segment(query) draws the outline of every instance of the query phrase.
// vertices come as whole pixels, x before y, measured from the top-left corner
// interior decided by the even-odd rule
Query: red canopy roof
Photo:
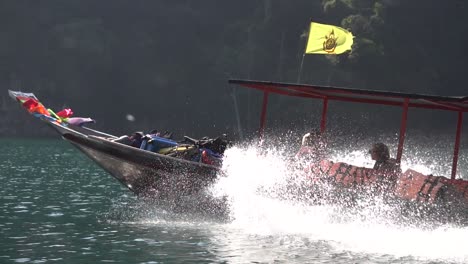
[[[245,87],[283,95],[309,98],[324,99],[340,101],[366,103],[385,105],[403,106],[405,99],[409,100],[408,107],[436,109],[455,111],[468,112],[468,96],[439,96],[419,94],[381,91],[334,87],[303,84],[281,83],[263,81],[245,80],[233,79],[228,82],[232,84],[237,84]]]
[[[445,110],[458,112],[458,117],[451,178],[455,180],[458,160],[459,149],[461,137],[461,131],[463,119],[463,113],[468,111],[468,96],[459,97],[455,96],[439,96],[418,94],[394,92],[356,89],[302,84],[279,83],[264,81],[242,80],[229,80],[229,83],[264,91],[260,127],[259,131],[262,137],[265,122],[266,110],[269,93],[273,93],[290,96],[294,96],[308,98],[323,99],[323,105],[321,127],[321,131],[324,132],[328,101],[332,100],[350,102],[366,103],[398,106],[403,108],[402,118],[397,155],[397,162],[401,161],[406,128],[408,107]]]

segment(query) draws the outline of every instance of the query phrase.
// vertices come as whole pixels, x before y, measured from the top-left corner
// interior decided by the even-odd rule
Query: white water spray
[[[288,168],[284,152],[269,149],[265,150],[253,147],[245,148],[232,148],[226,151],[225,155],[224,168],[227,177],[221,179],[214,189],[220,195],[227,195],[231,203],[230,208],[234,221],[228,226],[247,235],[264,236],[298,236],[314,241],[328,241],[336,250],[370,254],[392,255],[397,258],[408,256],[412,258],[423,259],[462,262],[468,261],[468,252],[465,248],[468,244],[468,227],[443,226],[430,228],[424,227],[414,227],[385,222],[387,215],[380,212],[386,210],[385,205],[378,203],[363,210],[357,215],[347,216],[348,221],[339,221],[341,214],[354,212],[344,212],[331,205],[311,205],[278,199],[271,195],[267,195],[261,190],[273,190],[277,187],[283,185],[288,178],[295,173]],[[365,152],[354,151],[350,152],[340,151],[330,159],[360,166],[372,167],[372,163]],[[410,167],[425,173],[431,173],[431,169],[410,160],[405,160],[401,167],[405,170]]]

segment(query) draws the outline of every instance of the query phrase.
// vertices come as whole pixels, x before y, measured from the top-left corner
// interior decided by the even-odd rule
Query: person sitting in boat
[[[140,148],[144,135],[143,132],[141,132],[137,131],[139,132],[135,132],[130,136],[131,144],[129,144],[133,147]]]
[[[144,136],[143,132],[138,131],[136,132],[135,132],[131,135],[130,136],[126,135],[113,139],[112,140],[112,141],[127,145],[138,148],[140,148]]]
[[[388,146],[383,143],[378,142],[380,143],[375,143],[369,151],[371,155],[372,160],[375,160],[375,163],[373,169],[376,170],[392,173],[401,173],[401,169],[399,164],[397,163],[395,159],[391,158],[390,157],[389,150]]]
[[[306,133],[302,138],[301,146],[295,157],[302,160],[311,161],[320,161],[324,158],[326,149],[326,143],[322,134],[319,130],[313,130],[313,131]]]

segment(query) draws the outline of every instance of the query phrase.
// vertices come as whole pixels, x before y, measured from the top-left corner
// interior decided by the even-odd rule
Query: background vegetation
[[[310,20],[323,23],[340,25],[351,30],[356,37],[352,52],[338,56],[306,55],[301,80],[306,83],[369,89],[452,95],[467,94],[465,79],[468,67],[466,42],[468,30],[468,19],[465,1],[411,0],[293,0],[223,1],[115,0],[109,1],[73,0],[19,1],[0,1],[0,85],[4,91],[0,94],[0,135],[46,135],[49,131],[24,115],[7,95],[6,89],[34,92],[46,105],[58,110],[64,107],[71,107],[77,116],[93,117],[98,121],[96,128],[119,134],[135,130],[165,129],[196,136],[210,135],[225,132],[236,135],[256,131],[261,97],[256,91],[246,91],[227,85],[227,79],[234,78],[296,82]],[[273,97],[270,102],[270,121],[275,127],[290,126],[302,123],[301,129],[316,125],[316,116],[321,107],[317,103]],[[376,120],[358,106],[353,106],[360,125],[388,125],[387,114],[379,109],[373,110],[381,116]],[[348,110],[339,120],[346,121],[353,112],[345,105]],[[128,113],[134,115],[136,120],[130,123],[125,117]],[[442,117],[439,122],[449,122],[451,130],[453,120]]]

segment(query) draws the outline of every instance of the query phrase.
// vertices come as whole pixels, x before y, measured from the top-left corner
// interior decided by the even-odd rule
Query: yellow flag
[[[352,33],[340,27],[312,22],[311,21],[307,46],[305,54],[339,54],[351,49],[353,42],[353,37]]]

